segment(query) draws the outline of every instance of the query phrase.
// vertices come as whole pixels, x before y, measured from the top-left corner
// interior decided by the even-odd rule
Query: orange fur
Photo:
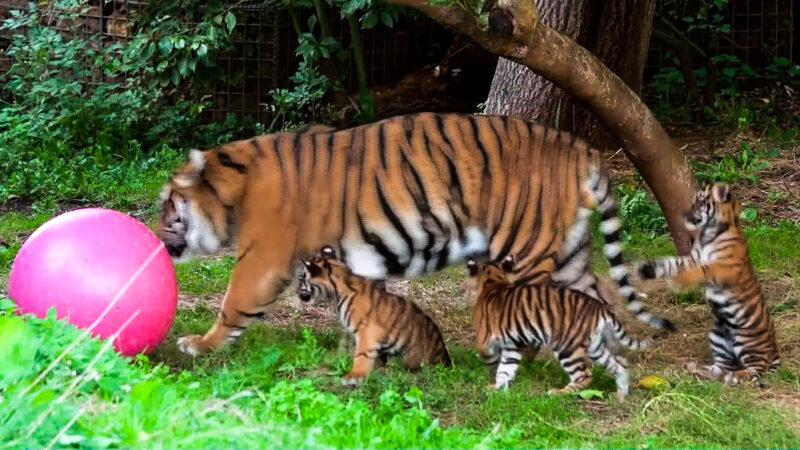
[[[528,283],[551,279],[599,298],[595,276],[588,270],[592,245],[587,212],[596,207],[616,221],[616,204],[602,155],[577,138],[517,119],[503,117],[424,113],[397,117],[343,131],[317,126],[230,143],[213,150],[192,152],[190,162],[178,169],[166,187],[162,198],[161,235],[171,255],[184,257],[188,252],[209,253],[224,245],[235,245],[238,257],[217,323],[204,336],[189,336],[180,340],[180,349],[192,354],[202,353],[236,337],[270,305],[288,282],[294,261],[327,244],[344,250],[343,258],[356,273],[374,278],[417,275],[451,265],[474,253],[484,253],[495,260],[513,252],[519,259],[512,278]],[[618,281],[633,309],[642,310],[627,282],[627,274],[618,271]],[[606,239],[619,239],[615,230]],[[615,261],[624,270],[619,255]]]

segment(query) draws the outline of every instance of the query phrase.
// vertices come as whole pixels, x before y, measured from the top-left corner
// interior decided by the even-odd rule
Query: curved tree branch
[[[488,31],[474,14],[456,5],[438,6],[429,5],[429,0],[384,0],[388,3],[412,7],[470,37],[490,51],[524,65],[551,81],[582,102],[610,132],[620,140],[627,155],[642,175],[663,210],[678,253],[683,254],[689,250],[689,236],[683,224],[683,214],[691,205],[696,187],[696,181],[685,157],[678,149],[647,107],[629,87],[586,49],[539,21],[536,7],[533,0],[498,0],[490,10]]]

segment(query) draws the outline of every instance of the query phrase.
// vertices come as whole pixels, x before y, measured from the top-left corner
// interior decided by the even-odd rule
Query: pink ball
[[[107,338],[119,333],[114,342],[115,350],[130,356],[154,349],[166,336],[174,318],[177,304],[177,285],[175,272],[169,256],[159,238],[143,224],[126,214],[106,209],[91,208],[69,212],[52,219],[36,230],[22,246],[13,264],[9,280],[9,295],[17,304],[21,313],[32,313],[44,318],[49,308],[55,306],[58,318],[65,318],[78,327],[92,330],[92,334]]]

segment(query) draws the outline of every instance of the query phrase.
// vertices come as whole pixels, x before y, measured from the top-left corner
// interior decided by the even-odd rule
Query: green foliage
[[[211,3],[161,2],[158,17],[144,16],[128,44],[106,45],[100,35],[84,35],[78,28],[88,5],[77,0],[62,0],[51,11],[59,22],[71,28],[63,32],[44,24],[35,3],[30,3],[30,11],[13,11],[1,28],[12,37],[7,52],[13,64],[0,78],[3,88],[0,110],[0,203],[13,195],[40,200],[57,194],[62,199],[83,199],[99,202],[93,183],[108,183],[125,174],[140,175],[176,158],[165,154],[164,146],[207,145],[236,131],[236,124],[229,122],[204,129],[197,123],[204,104],[186,97],[173,88],[185,81],[191,88],[220,72],[214,65],[213,54],[228,44],[228,35],[236,20],[216,2]],[[199,21],[193,28],[187,27],[184,22],[190,18]]]
[[[705,182],[733,182],[745,180],[756,185],[760,180],[757,173],[771,167],[771,163],[766,159],[779,157],[780,151],[776,148],[753,148],[749,142],[742,140],[739,144],[741,151],[738,155],[725,154],[720,157],[716,158],[716,162],[711,163],[695,160],[690,161],[696,173],[698,180]],[[750,220],[755,219],[751,216]]]
[[[658,20],[663,20],[674,33],[677,40],[687,42],[695,65],[694,74],[699,90],[710,89],[712,101],[704,94],[703,114],[714,122],[727,124],[743,130],[756,123],[769,123],[775,112],[775,102],[783,86],[800,86],[800,66],[791,64],[786,57],[776,57],[765,67],[752,67],[735,55],[724,52],[722,44],[731,42],[731,28],[727,14],[731,2],[727,0],[704,0],[696,3],[697,11],[694,15],[684,16],[680,11],[685,4],[674,0],[660,0]],[[691,116],[691,112],[700,102],[690,102],[684,75],[679,69],[676,55],[670,49],[665,56],[673,59],[676,64],[662,67],[652,80],[649,86],[659,100],[656,110],[661,116],[671,117],[676,115]],[[693,43],[691,33],[702,34],[705,42],[702,49]],[[762,90],[754,91],[752,86],[763,86]]]
[[[628,237],[633,231],[642,232],[653,237],[667,232],[667,227],[666,220],[660,208],[657,203],[647,191],[635,185],[624,184],[617,186],[617,195],[619,200],[620,210],[625,228],[625,237]]]
[[[84,337],[80,331],[51,315],[44,319],[14,316],[8,306],[0,317],[0,336],[5,367],[0,382],[0,440],[2,448],[44,447],[163,447],[186,448],[215,447],[442,447],[502,445],[515,435],[497,430],[487,433],[460,427],[442,428],[426,409],[423,391],[416,387],[386,387],[373,399],[346,399],[322,390],[314,379],[280,380],[282,364],[290,353],[274,348],[262,348],[250,357],[234,360],[225,368],[172,372],[162,365],[152,366],[149,358],[141,356],[133,365],[110,350],[110,343]],[[301,345],[314,347],[317,337],[305,330]],[[306,363],[313,365],[322,353],[317,349]]]
[[[268,131],[292,129],[304,123],[327,122],[330,118],[333,109],[327,100],[331,93],[344,91],[343,83],[350,74],[344,67],[349,67],[351,57],[356,67],[356,76],[359,82],[360,110],[356,116],[359,121],[374,121],[374,97],[368,88],[364,66],[364,51],[361,47],[359,29],[372,29],[380,24],[392,28],[402,12],[411,15],[404,8],[372,0],[337,0],[331,2],[331,6],[338,11],[351,27],[351,46],[345,50],[338,40],[328,34],[318,25],[323,18],[318,16],[319,10],[311,13],[306,23],[306,28],[302,28],[297,16],[299,11],[306,11],[315,6],[313,1],[301,0],[279,0],[289,11],[293,26],[298,36],[298,46],[295,54],[301,59],[296,72],[290,79],[291,87],[271,90],[272,102],[266,105],[267,110],[274,114],[272,123],[267,127]],[[324,59],[330,62],[329,66],[338,66],[338,70],[323,72],[321,68]],[[321,1],[323,10],[327,3]]]

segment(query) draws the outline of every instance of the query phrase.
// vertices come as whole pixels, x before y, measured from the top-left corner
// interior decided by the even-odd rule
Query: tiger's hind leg
[[[591,360],[601,364],[609,371],[613,373],[617,386],[617,398],[624,401],[624,397],[628,395],[630,390],[630,380],[629,375],[622,360],[612,353],[607,347],[602,334],[598,334],[593,339],[588,350],[588,354]]]
[[[709,340],[713,356],[713,361],[712,365],[702,366],[694,362],[687,363],[687,369],[692,373],[700,378],[712,380],[723,380],[727,374],[731,373],[735,370],[737,365],[733,345],[733,339],[724,320],[717,318],[714,327],[709,334]]]
[[[586,359],[587,356],[585,348],[580,348],[573,350],[561,350],[556,352],[556,356],[562,366],[567,372],[570,378],[570,382],[563,388],[557,389],[553,389],[549,392],[554,394],[578,392],[591,383],[592,379],[592,375],[587,366]]]
[[[713,356],[713,363],[707,368],[708,372],[713,379],[722,380],[736,369],[738,365],[736,355],[734,349],[734,339],[724,319],[717,317],[715,323],[714,327],[709,334],[709,339]]]

